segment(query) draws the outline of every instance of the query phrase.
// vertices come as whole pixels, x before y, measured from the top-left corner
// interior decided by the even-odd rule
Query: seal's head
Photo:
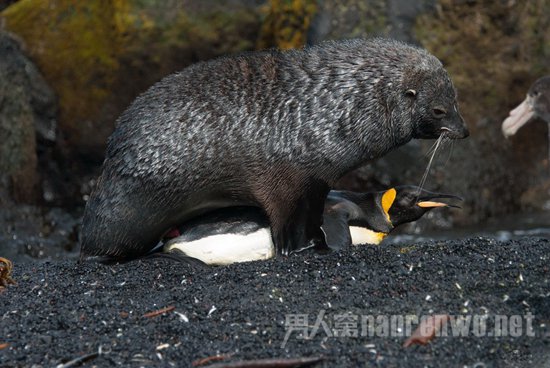
[[[416,68],[410,75],[410,79],[405,81],[406,89],[402,92],[408,104],[412,110],[412,116],[413,130],[412,134],[413,138],[422,139],[430,139],[437,138],[443,134],[447,137],[453,139],[460,139],[468,137],[469,133],[464,121],[458,109],[457,96],[456,91],[448,74],[441,65],[439,61],[434,57],[433,65],[424,72],[422,66]]]
[[[539,118],[550,124],[550,75],[538,79],[530,88],[524,101],[510,112],[509,116],[505,119],[502,125],[502,131],[505,137],[509,137],[513,135],[524,125],[535,118]]]

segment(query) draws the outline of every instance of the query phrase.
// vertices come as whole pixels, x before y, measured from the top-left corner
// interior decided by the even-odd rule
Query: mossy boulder
[[[284,49],[299,48],[306,44],[308,32],[312,21],[318,9],[318,5],[316,0],[270,0],[263,8],[265,15],[256,47],[262,49],[273,47]]]
[[[101,120],[105,111],[105,106],[109,99],[120,65],[116,55],[121,46],[123,30],[117,18],[122,1],[73,1],[67,0],[49,1],[22,0],[5,9],[2,14],[6,21],[6,27],[24,40],[29,53],[59,97],[60,104],[59,119],[59,129],[71,147],[78,147],[85,152],[91,149],[98,144],[97,139],[104,140],[106,132]]]
[[[20,0],[3,11],[7,29],[19,35],[25,42],[29,53],[59,97],[60,104],[59,121],[59,131],[67,152],[91,158],[97,162],[101,162],[106,141],[113,128],[116,118],[135,96],[162,77],[193,62],[219,55],[253,48],[260,25],[260,9],[247,3],[232,6],[214,1],[190,1],[180,3],[149,0],[91,0],[83,1],[61,0]]]

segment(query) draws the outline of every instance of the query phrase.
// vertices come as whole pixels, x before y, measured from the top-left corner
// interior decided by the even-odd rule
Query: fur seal
[[[526,97],[524,101],[514,109],[510,111],[509,115],[502,124],[502,131],[505,137],[509,137],[513,135],[524,125],[535,118],[539,118],[550,124],[550,75],[539,78],[533,83],[529,89]]]
[[[158,82],[137,98],[119,118],[115,130],[109,139],[101,175],[86,205],[80,239],[82,256],[103,256],[113,259],[140,257],[151,250],[166,231],[200,214],[219,208],[243,205],[260,207],[268,217],[277,253],[286,254],[309,246],[326,247],[321,227],[324,202],[331,186],[344,174],[415,138],[434,139],[445,133],[449,138],[465,138],[468,132],[457,106],[456,93],[450,78],[438,59],[423,49],[393,40],[377,39],[332,41],[299,50],[270,50],[225,57],[195,64]]]
[[[364,244],[379,244],[389,233],[402,224],[417,220],[433,208],[442,207],[457,207],[440,200],[447,199],[462,200],[454,195],[430,192],[414,186],[399,186],[382,192],[364,193],[331,190],[325,202],[323,230],[328,247],[338,249],[344,246]],[[275,248],[273,244],[268,220],[258,207],[232,207],[214,211],[191,220],[177,229],[178,236],[166,241],[162,250],[175,258],[180,257],[187,261],[192,258],[208,265],[225,265],[233,263],[269,259],[275,255]],[[376,223],[386,231],[375,231],[370,228],[370,223]]]

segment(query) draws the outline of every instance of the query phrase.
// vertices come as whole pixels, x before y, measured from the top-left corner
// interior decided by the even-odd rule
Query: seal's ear
[[[411,97],[415,97],[417,93],[416,90],[412,89],[408,89],[405,93],[405,95]]]

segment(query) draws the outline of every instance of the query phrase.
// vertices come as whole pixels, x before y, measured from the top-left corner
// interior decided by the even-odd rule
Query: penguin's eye
[[[439,119],[443,118],[446,114],[447,112],[443,108],[435,107],[437,108],[433,108],[432,113],[435,118]]]

